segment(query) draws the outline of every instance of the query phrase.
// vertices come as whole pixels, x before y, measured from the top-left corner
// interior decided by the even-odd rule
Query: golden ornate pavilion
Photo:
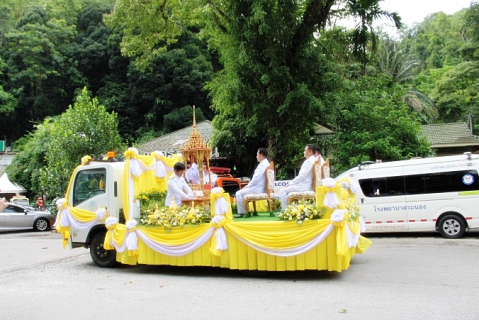
[[[207,142],[203,140],[201,136],[196,127],[195,106],[193,106],[193,127],[187,142],[179,149],[181,153],[186,165],[189,163],[192,164],[196,162],[200,173],[200,185],[191,185],[193,190],[201,190],[207,196],[212,186],[209,186],[209,188],[205,188],[204,179],[204,170],[209,168],[209,162],[211,155],[211,148]],[[209,181],[211,181],[211,177],[208,169]],[[205,163],[206,169],[204,166]]]

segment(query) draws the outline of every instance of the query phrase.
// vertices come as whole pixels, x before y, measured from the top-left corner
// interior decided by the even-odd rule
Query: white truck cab
[[[72,177],[73,180],[67,196],[68,203],[75,207],[95,212],[99,208],[106,207],[110,216],[114,216],[118,218],[122,221],[123,206],[122,201],[122,178],[125,162],[92,162],[90,165],[78,167]],[[93,259],[97,264],[102,265],[109,266],[115,263],[115,251],[102,249],[106,231],[105,223],[99,221],[96,225],[88,229],[78,229],[72,224],[70,234],[70,245],[72,248],[77,247],[90,247],[90,251]]]

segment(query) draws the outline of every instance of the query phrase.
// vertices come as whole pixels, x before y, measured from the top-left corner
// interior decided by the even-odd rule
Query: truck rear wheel
[[[105,232],[101,232],[94,235],[91,241],[90,246],[90,254],[92,258],[96,265],[103,268],[108,268],[113,267],[117,265],[116,258],[116,250],[105,250],[103,245],[106,233]]]
[[[438,230],[443,237],[448,238],[458,238],[462,237],[465,233],[466,227],[465,222],[459,216],[452,214],[448,214],[441,218],[438,225]]]

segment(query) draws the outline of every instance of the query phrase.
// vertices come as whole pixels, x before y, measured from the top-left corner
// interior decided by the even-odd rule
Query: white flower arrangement
[[[300,225],[310,220],[316,219],[320,219],[324,212],[324,208],[320,209],[316,208],[315,202],[304,201],[306,200],[301,200],[291,204],[286,207],[284,211],[279,214],[279,218],[282,220],[291,221],[296,221]]]

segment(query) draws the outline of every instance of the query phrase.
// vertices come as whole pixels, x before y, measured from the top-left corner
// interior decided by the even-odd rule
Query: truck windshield
[[[89,199],[101,194],[105,194],[105,183],[106,171],[103,167],[102,169],[95,169],[85,170],[78,172],[75,178],[73,188],[73,207]]]

